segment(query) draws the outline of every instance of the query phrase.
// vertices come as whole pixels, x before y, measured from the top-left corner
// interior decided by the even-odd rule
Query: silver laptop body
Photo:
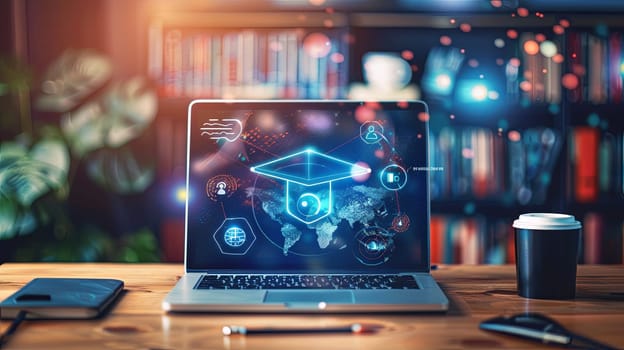
[[[275,101],[195,100],[188,107],[187,164],[187,199],[185,217],[185,273],[162,303],[163,310],[174,312],[335,312],[444,311],[448,309],[448,300],[429,272],[429,214],[428,111],[423,101],[382,102],[286,100]]]

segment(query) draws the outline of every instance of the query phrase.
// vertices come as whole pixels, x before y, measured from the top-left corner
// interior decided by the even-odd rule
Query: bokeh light
[[[466,23],[462,23],[459,28],[463,32],[470,32],[472,28],[470,24]]]
[[[528,40],[524,43],[523,47],[524,51],[529,55],[536,55],[539,51],[539,45],[536,41],[532,40]]]
[[[576,75],[572,73],[567,73],[562,76],[562,86],[566,88],[567,89],[572,90],[578,87],[579,83],[579,79],[578,79],[577,75]]]
[[[502,7],[502,0],[491,0],[490,3],[492,7],[498,8]]]
[[[557,54],[557,46],[552,41],[548,40],[541,42],[539,49],[543,56],[550,58]]]
[[[447,74],[443,74],[436,75],[435,81],[436,87],[440,89],[440,90],[447,91],[451,88],[452,82],[452,81],[451,77]]]
[[[333,20],[329,19],[326,19],[323,21],[324,27],[329,28],[333,28],[334,26],[334,24]]]
[[[340,63],[344,62],[344,58],[345,59],[343,54],[337,52],[330,54],[330,60],[335,63]]]
[[[479,64],[478,60],[474,59],[470,59],[468,62],[468,65],[473,68],[477,68],[479,65]]]
[[[488,98],[491,100],[498,100],[500,96],[498,92],[496,91],[490,90],[492,91],[488,91]]]
[[[517,14],[521,17],[525,17],[529,16],[529,10],[526,8],[521,7],[517,9]]]
[[[565,33],[565,28],[563,26],[559,25],[554,25],[553,28],[553,32],[558,35],[561,35]]]
[[[418,115],[418,119],[423,122],[428,122],[430,117],[428,113],[424,112],[420,112]]]
[[[520,67],[521,62],[520,61],[518,58],[514,57],[509,60],[509,64],[514,67]]]
[[[309,2],[311,5],[318,6],[322,6],[325,2],[325,0],[309,0]]]
[[[321,58],[327,56],[331,50],[331,41],[325,34],[316,32],[317,33],[311,33],[307,35],[303,42],[303,46],[304,50],[310,57],[317,58]]]
[[[573,73],[577,75],[578,76],[583,76],[586,74],[586,70],[584,65],[580,64],[574,64],[572,68]]]
[[[508,134],[508,139],[513,142],[517,142],[521,140],[521,136],[520,132],[519,132],[515,130],[510,130]]]
[[[448,46],[452,44],[452,39],[448,36],[441,36],[440,39],[440,43],[445,46]]]
[[[542,42],[546,40],[546,36],[544,34],[540,33],[535,35],[535,39],[536,41],[541,43]]]
[[[476,84],[471,90],[471,94],[472,98],[476,101],[482,101],[486,99],[488,95],[488,90],[486,86],[482,84]]]
[[[596,113],[591,113],[587,118],[587,123],[589,126],[596,127],[600,125],[601,120],[600,116]]]
[[[527,92],[529,92],[532,88],[532,84],[528,81],[522,81],[519,85],[519,87],[522,91]]]
[[[175,194],[175,200],[179,203],[183,204],[186,202],[187,196],[187,192],[185,186],[180,186],[176,188],[174,192]]]
[[[401,53],[401,57],[406,60],[412,60],[414,57],[414,55],[412,51],[410,50],[403,50]]]
[[[505,46],[505,41],[503,39],[499,38],[498,38],[494,40],[494,43],[495,47],[500,48],[506,47]]]
[[[513,29],[508,29],[506,33],[507,37],[511,39],[517,39],[518,37],[518,33],[517,31]]]
[[[355,111],[355,119],[361,124],[371,121],[375,120],[375,114],[376,116],[375,110],[366,105],[361,105],[363,106],[358,106]]]
[[[553,62],[558,63],[563,63],[564,61],[564,57],[563,55],[558,53],[552,57]]]
[[[570,21],[566,19],[561,19],[559,22],[560,25],[565,28],[569,28],[570,26]]]

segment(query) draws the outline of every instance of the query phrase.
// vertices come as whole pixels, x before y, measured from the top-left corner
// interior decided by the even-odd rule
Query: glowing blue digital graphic
[[[384,130],[383,126],[377,121],[368,121],[360,125],[360,137],[365,143],[369,144],[373,144],[378,143],[385,138],[383,134]]]
[[[219,140],[223,139],[229,142],[233,142],[237,140],[240,136],[242,132],[243,127],[241,122],[237,119],[229,118],[225,118],[221,119],[209,119],[209,121],[202,124],[202,127],[200,128],[201,136],[208,136],[210,139]]]
[[[213,234],[213,238],[222,254],[227,255],[245,255],[257,239],[247,219],[243,217],[233,217],[231,218],[226,218]]]
[[[308,216],[318,215],[321,209],[321,202],[320,198],[316,195],[311,193],[305,193],[300,195],[297,203],[297,208],[299,212],[303,215]]]
[[[382,186],[387,189],[392,191],[396,191],[402,189],[405,185],[407,181],[407,174],[404,168],[396,164],[392,164],[387,166],[381,171],[379,175]]]
[[[232,247],[240,247],[245,243],[246,239],[246,235],[245,231],[235,226],[226,229],[224,236],[224,239],[227,244]]]
[[[294,218],[306,224],[310,224],[330,215],[332,206],[332,182],[346,179],[370,173],[372,169],[320,153],[312,149],[305,150],[252,167],[250,170],[255,173],[285,181],[286,185],[286,212]]]

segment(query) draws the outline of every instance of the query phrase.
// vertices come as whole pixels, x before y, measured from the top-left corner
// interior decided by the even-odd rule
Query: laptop
[[[350,312],[445,311],[448,307],[448,299],[430,274],[429,243],[428,108],[423,101],[384,102],[285,100],[281,101],[195,100],[188,107],[187,168],[187,199],[185,217],[185,273],[161,304],[164,310],[175,312]]]

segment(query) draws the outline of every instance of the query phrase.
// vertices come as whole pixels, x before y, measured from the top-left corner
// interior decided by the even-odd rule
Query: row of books
[[[442,170],[431,172],[431,199],[445,199],[468,198],[484,199],[493,198],[500,200],[505,195],[513,201],[522,204],[540,204],[544,203],[554,167],[561,148],[561,138],[558,132],[550,128],[532,128],[521,131],[512,131],[500,134],[488,129],[472,127],[458,128],[444,127],[437,133],[432,133],[430,140],[431,151],[430,158],[432,167]]]
[[[582,231],[581,257],[580,261],[587,264],[614,264],[624,263],[624,222],[621,216],[615,219],[607,217],[604,213],[592,212],[588,212],[581,218],[583,226]]]
[[[157,81],[162,96],[167,97],[240,98],[336,98],[344,96],[347,83],[346,69],[347,53],[342,31],[338,29],[327,29],[322,32],[306,32],[302,29],[221,31],[217,30],[198,30],[170,28],[151,31],[149,42],[149,74]]]
[[[455,264],[459,263],[468,264],[503,264],[515,262],[515,250],[513,230],[510,223],[502,219],[488,220],[483,217],[473,217],[437,215],[432,215],[430,227],[430,259],[431,263]]]
[[[616,200],[624,197],[624,134],[603,130],[589,126],[578,126],[571,129],[569,136],[569,153],[570,165],[568,171],[568,197],[580,203],[593,203],[600,200]]]
[[[568,91],[568,100],[575,103],[588,102],[596,104],[613,103],[623,103],[623,63],[624,47],[621,32],[603,33],[597,33],[570,31],[567,35],[567,70],[576,75],[579,79],[577,86]]]
[[[433,214],[431,218],[430,233],[430,261],[434,264],[515,264],[515,253],[514,232],[512,226],[513,219],[505,220],[500,218],[494,219],[489,219],[479,216],[470,217]],[[579,258],[579,263],[592,264],[615,264],[624,263],[624,222],[622,218],[611,220],[598,213],[590,212],[579,218],[582,222],[583,226]]]
[[[520,46],[522,54],[522,77],[515,76],[516,80],[512,80],[510,85],[509,79],[513,72],[518,73],[516,69],[508,64],[506,71],[508,90],[520,92],[522,96],[532,103],[538,103],[559,104],[562,99],[562,71],[563,59],[559,60],[554,57],[562,57],[560,44],[556,41],[549,41],[557,50],[546,54],[536,54],[532,51]],[[538,42],[538,34],[527,32],[522,34],[519,44],[523,46],[528,42]],[[560,54],[555,56],[555,52]]]

